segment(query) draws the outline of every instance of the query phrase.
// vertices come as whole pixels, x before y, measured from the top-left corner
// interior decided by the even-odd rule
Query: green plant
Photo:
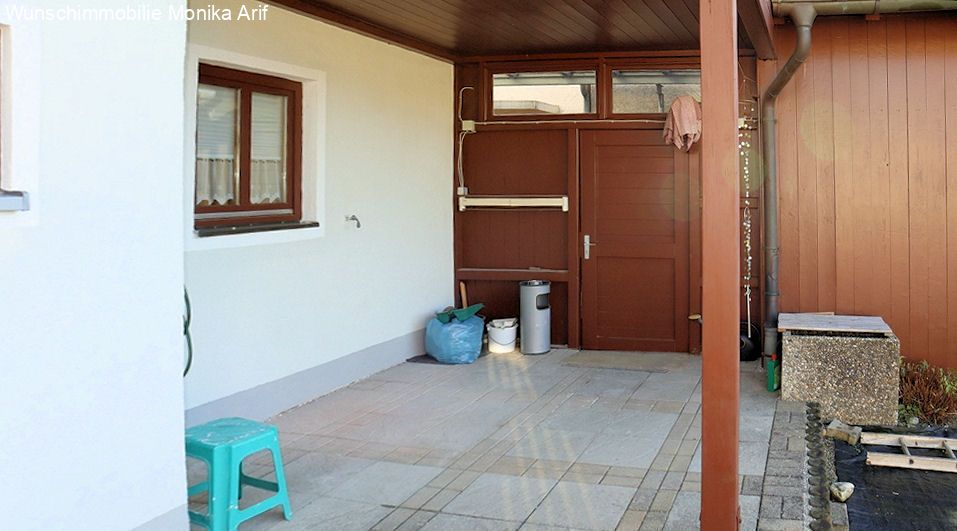
[[[957,419],[957,373],[951,370],[932,366],[925,361],[917,362],[902,361],[900,379],[901,402],[899,412],[902,421],[906,422],[909,417],[916,416],[926,423],[935,424],[946,424]]]

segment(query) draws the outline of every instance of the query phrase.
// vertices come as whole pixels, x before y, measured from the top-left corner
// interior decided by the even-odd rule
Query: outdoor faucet
[[[356,223],[356,227],[357,229],[361,229],[361,223],[359,219],[356,215],[353,214],[345,217],[345,221],[350,222],[348,221],[353,221]]]

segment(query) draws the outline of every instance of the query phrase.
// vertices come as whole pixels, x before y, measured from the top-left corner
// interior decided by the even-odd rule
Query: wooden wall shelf
[[[564,212],[568,212],[569,208],[569,203],[568,196],[547,197],[547,196],[536,197],[528,196],[458,196],[458,208],[460,212],[464,212],[467,208],[559,208]]]
[[[455,271],[457,280],[507,281],[519,281],[535,279],[540,280],[546,280],[552,282],[568,282],[568,271],[563,269],[521,269],[499,268],[460,268]]]

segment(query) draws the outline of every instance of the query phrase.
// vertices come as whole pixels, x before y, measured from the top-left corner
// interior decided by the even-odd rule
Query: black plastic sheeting
[[[866,465],[867,449],[835,441],[836,472],[839,480],[855,484],[855,492],[847,502],[850,527],[851,531],[920,531],[957,530],[957,473],[936,472]],[[954,437],[951,429],[942,428],[900,431],[873,427],[863,431]],[[911,450],[913,454],[943,457],[941,452],[933,450]],[[900,447],[868,446],[879,451],[900,453]]]

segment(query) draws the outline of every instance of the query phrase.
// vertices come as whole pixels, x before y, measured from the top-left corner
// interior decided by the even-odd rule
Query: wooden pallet
[[[863,445],[896,446],[901,449],[901,454],[874,451],[869,449],[866,462],[869,465],[957,473],[957,458],[954,451],[957,446],[957,439],[951,439],[939,437],[882,433],[862,432],[860,442]],[[944,457],[916,456],[910,450],[914,448],[933,449],[941,451]]]

